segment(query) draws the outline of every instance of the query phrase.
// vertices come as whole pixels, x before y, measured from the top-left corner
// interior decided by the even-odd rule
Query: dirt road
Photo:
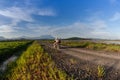
[[[47,51],[51,56],[51,57],[57,66],[59,68],[66,72],[69,76],[74,76],[74,79],[77,80],[98,80],[98,65],[105,65],[103,66],[105,69],[105,74],[103,78],[101,79],[106,80],[119,80],[120,78],[120,53],[116,53],[101,51],[96,51],[87,49],[79,48],[70,48],[63,46],[62,45],[60,49],[59,50],[59,51],[53,48],[53,45],[49,44],[49,45],[45,43],[45,44],[42,43],[43,48],[44,46],[45,51]]]
[[[100,65],[109,66],[107,67],[118,69],[120,70],[120,55],[117,53],[113,53],[103,52],[90,50],[78,48],[68,48],[64,49],[60,49],[61,51],[65,53],[73,56],[79,58],[83,60],[89,61],[95,64]]]

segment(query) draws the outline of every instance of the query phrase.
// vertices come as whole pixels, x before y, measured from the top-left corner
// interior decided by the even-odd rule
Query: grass
[[[17,52],[24,48],[29,44],[32,42],[30,41],[13,41],[9,42],[0,42],[0,63],[1,63],[8,58]]]
[[[52,60],[50,56],[46,53],[45,53],[43,48],[36,42],[35,42],[21,55],[15,62],[8,65],[8,70],[7,68],[6,72],[2,78],[4,79],[11,80],[70,80],[72,79],[68,77],[66,73],[56,67],[54,62]]]
[[[98,68],[96,69],[98,69],[98,73],[97,73],[99,78],[101,78],[105,76],[105,68],[103,66],[99,65],[98,64]]]
[[[116,52],[120,52],[120,45],[116,44],[108,44],[102,43],[98,43],[87,41],[64,41],[63,40],[62,45],[70,47],[74,47],[85,48],[95,50],[100,50],[109,51]]]
[[[71,58],[70,57],[69,62],[72,64],[76,64],[77,62],[75,59]]]

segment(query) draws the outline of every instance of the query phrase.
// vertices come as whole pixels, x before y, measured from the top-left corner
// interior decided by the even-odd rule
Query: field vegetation
[[[53,62],[51,58],[48,54],[49,53],[44,52],[44,49],[36,42],[35,42],[29,47],[28,48],[25,52],[22,53],[22,54],[16,61],[8,65],[8,67],[5,74],[3,75],[5,76],[2,76],[3,79],[8,80],[70,80],[72,79],[68,77],[66,73],[56,67],[55,63]]]
[[[115,52],[120,52],[120,45],[118,44],[109,44],[103,43],[99,43],[88,41],[62,41],[61,45],[67,46],[70,47],[74,47],[85,48],[95,50],[99,50],[108,51],[112,52],[110,51]]]
[[[0,64],[5,60],[14,54],[22,49],[24,49],[27,45],[31,43],[33,41],[11,41],[7,42],[0,42]]]

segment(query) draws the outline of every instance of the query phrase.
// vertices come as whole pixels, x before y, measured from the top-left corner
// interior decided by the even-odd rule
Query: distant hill
[[[39,37],[31,37],[23,36],[16,38],[19,39],[54,39],[54,37],[50,35],[43,35]]]
[[[54,39],[54,37],[50,35],[43,35],[38,38],[40,39]]]

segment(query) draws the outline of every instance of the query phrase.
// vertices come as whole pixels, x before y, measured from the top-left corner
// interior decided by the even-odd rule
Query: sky
[[[38,37],[42,35],[51,35],[55,37],[63,38],[74,37],[91,38],[110,39],[120,39],[120,0],[0,0],[0,36],[2,36],[6,38],[15,38],[23,36],[34,37]]]

